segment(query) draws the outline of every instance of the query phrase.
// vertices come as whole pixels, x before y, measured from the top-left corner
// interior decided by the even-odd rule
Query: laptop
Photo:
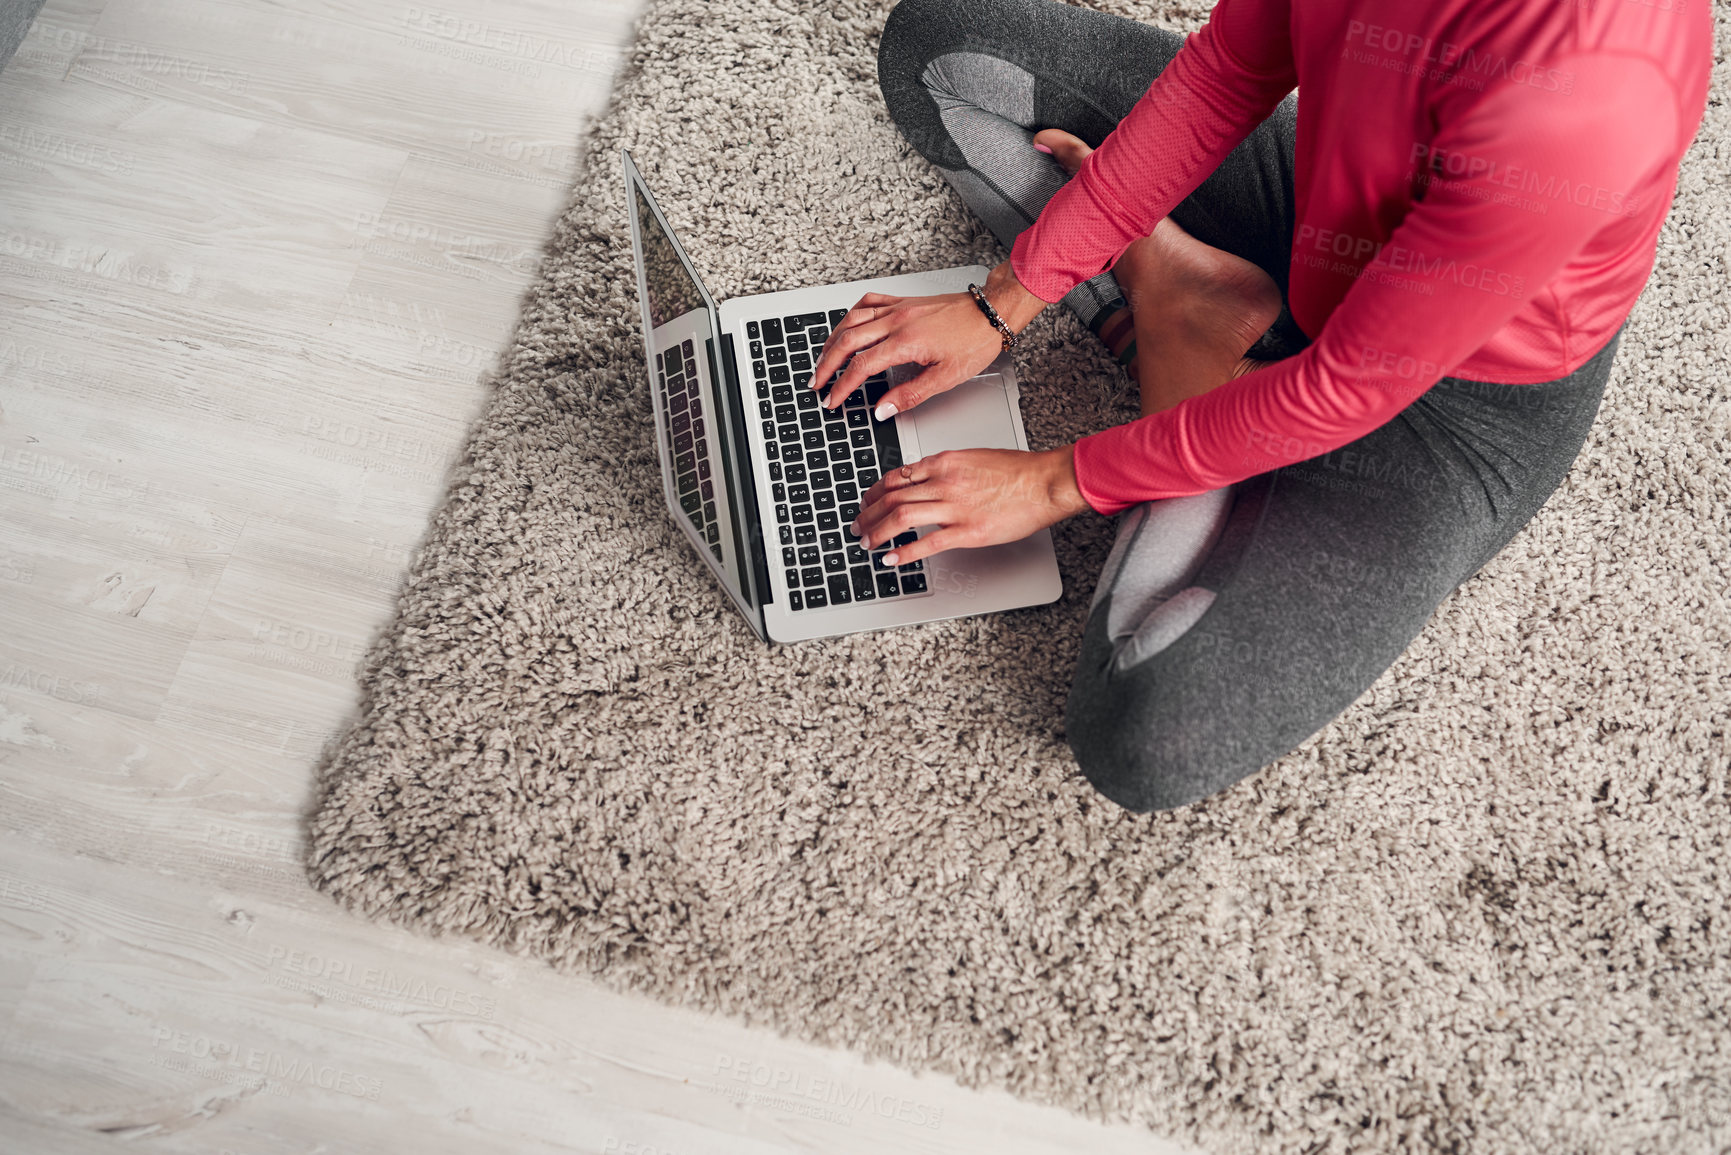
[[[895,567],[882,563],[884,553],[938,528],[923,525],[867,552],[848,528],[860,510],[860,498],[883,473],[943,450],[982,447],[1027,450],[1014,367],[1006,351],[984,373],[883,423],[871,414],[886,391],[920,371],[917,365],[898,366],[872,378],[832,412],[824,408],[809,379],[819,351],[832,328],[864,294],[927,295],[960,291],[987,278],[987,268],[970,266],[713,301],[627,150],[621,150],[664,496],[671,516],[759,640],[784,643],[895,627],[1051,603],[1063,593],[1049,529],[1019,541],[985,548],[955,549]]]

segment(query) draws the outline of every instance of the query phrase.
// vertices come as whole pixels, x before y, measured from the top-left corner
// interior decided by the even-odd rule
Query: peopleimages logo
[[[1639,198],[1620,191],[1483,157],[1414,142],[1409,159],[1420,178],[1431,180],[1480,182],[1551,201],[1566,201],[1577,206],[1618,215],[1633,215],[1642,207]]]
[[[1470,47],[1404,30],[1351,19],[1342,52],[1349,60],[1415,74],[1434,64],[1433,79],[1481,90],[1489,80],[1499,80],[1565,95],[1573,94],[1575,74],[1495,52]]]

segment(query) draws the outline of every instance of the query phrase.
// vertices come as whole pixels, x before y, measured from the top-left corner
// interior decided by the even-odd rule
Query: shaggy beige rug
[[[1360,701],[1290,756],[1218,797],[1178,812],[1135,817],[1098,798],[1077,775],[1060,730],[1078,637],[1112,525],[1087,515],[1055,531],[1067,594],[1048,608],[782,648],[758,645],[662,511],[617,154],[630,146],[718,296],[999,259],[1002,251],[886,118],[874,71],[886,0],[652,0],[611,110],[599,124],[490,403],[364,677],[364,714],[324,767],[309,869],[317,886],[355,910],[434,932],[458,932],[602,981],[1107,1119],[1130,1119],[1215,1152],[1702,1152],[1731,1149],[1731,783],[1731,613],[1728,608],[1731,412],[1726,365],[1731,314],[1731,124],[1723,65],[1647,290],[1628,326],[1599,424],[1565,486],[1505,552],[1441,606],[1426,631]],[[1054,308],[1036,323],[1020,363],[1026,424],[1036,449],[1136,415],[1127,381],[1070,315]],[[1102,8],[1191,31],[1207,8],[1108,1]]]

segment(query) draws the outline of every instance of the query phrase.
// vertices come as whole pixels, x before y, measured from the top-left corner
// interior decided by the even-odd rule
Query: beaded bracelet
[[[1002,334],[1002,348],[1007,351],[1015,346],[1016,336],[991,305],[980,286],[970,283],[968,289],[988,320]]]

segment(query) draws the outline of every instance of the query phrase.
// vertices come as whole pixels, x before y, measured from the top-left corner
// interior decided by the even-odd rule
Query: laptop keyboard
[[[667,431],[674,468],[678,501],[718,560],[722,559],[704,416],[692,340],[687,338],[678,346],[667,348],[656,360],[668,421]]]
[[[859,497],[885,472],[903,464],[893,422],[875,422],[870,414],[889,387],[883,373],[872,377],[833,412],[822,407],[818,392],[808,387],[814,362],[832,326],[847,314],[844,309],[748,322],[749,356],[766,447],[782,569],[789,592],[789,608],[796,611],[906,597],[928,591],[922,560],[887,568],[881,559],[888,550],[914,542],[918,534],[909,530],[867,552],[848,528],[860,511]]]

